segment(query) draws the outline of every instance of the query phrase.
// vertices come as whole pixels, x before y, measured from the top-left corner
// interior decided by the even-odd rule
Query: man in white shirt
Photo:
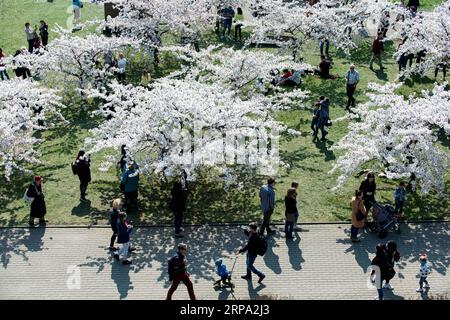
[[[25,27],[24,31],[25,31],[28,43],[28,51],[31,53],[33,53],[34,44],[35,40],[35,36],[34,31],[31,27],[30,23],[28,21],[26,24],[25,22]]]
[[[350,105],[355,106],[355,99],[353,96],[357,85],[360,79],[359,77],[359,73],[355,70],[355,65],[351,63],[350,68],[345,77],[347,85],[346,89],[348,98],[347,107],[346,105],[346,110],[349,110]]]

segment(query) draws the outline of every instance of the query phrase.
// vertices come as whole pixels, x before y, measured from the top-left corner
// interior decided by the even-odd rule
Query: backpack
[[[174,256],[168,260],[168,268],[169,280],[172,281],[174,277],[175,273],[174,272],[175,267],[178,257],[176,254],[175,256]]]
[[[73,174],[76,175],[78,175],[78,168],[76,162],[74,162],[76,161],[72,162],[71,166]]]
[[[258,241],[257,254],[261,256],[265,256],[264,255],[267,251],[268,245],[266,240],[264,236],[262,235],[258,235]]]

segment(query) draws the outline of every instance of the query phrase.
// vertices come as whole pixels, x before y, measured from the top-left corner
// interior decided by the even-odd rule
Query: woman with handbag
[[[400,259],[400,254],[398,250],[397,249],[397,243],[393,240],[389,240],[386,245],[386,252],[388,263],[388,273],[383,288],[386,289],[393,290],[393,288],[389,283],[390,280],[395,276],[396,272],[394,268],[395,266],[395,262],[398,262]]]
[[[367,218],[367,212],[363,200],[363,192],[356,190],[355,195],[352,199],[350,205],[352,209],[352,219],[351,234],[351,238],[352,242],[360,242],[360,239],[357,237],[359,229],[364,227],[366,216]]]
[[[47,223],[44,217],[47,213],[46,209],[46,205],[42,188],[42,184],[43,178],[40,176],[36,176],[33,183],[29,187],[26,193],[26,196],[33,199],[30,206],[30,214],[29,225],[34,227],[34,222],[35,218],[39,218],[39,223],[42,227]]]
[[[295,216],[298,212],[296,204],[297,204],[296,198],[297,194],[295,188],[289,188],[285,197],[285,208],[286,206],[285,213],[286,220],[285,223],[285,229],[286,239],[293,239],[292,233],[293,231]]]

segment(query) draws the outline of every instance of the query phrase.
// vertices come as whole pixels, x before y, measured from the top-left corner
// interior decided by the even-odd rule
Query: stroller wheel
[[[383,239],[384,238],[387,236],[387,231],[385,230],[380,230],[378,234],[379,238]]]

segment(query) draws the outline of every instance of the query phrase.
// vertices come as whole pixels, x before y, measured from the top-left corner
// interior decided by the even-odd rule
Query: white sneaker
[[[375,298],[374,296],[374,300],[379,300],[379,296],[377,295]]]
[[[423,292],[424,290],[423,289],[419,287],[419,288],[416,289],[416,292]]]
[[[428,284],[424,284],[423,288],[430,288],[430,285]]]
[[[386,285],[385,283],[383,287],[384,289],[393,290],[393,288],[389,283],[386,283]]]

